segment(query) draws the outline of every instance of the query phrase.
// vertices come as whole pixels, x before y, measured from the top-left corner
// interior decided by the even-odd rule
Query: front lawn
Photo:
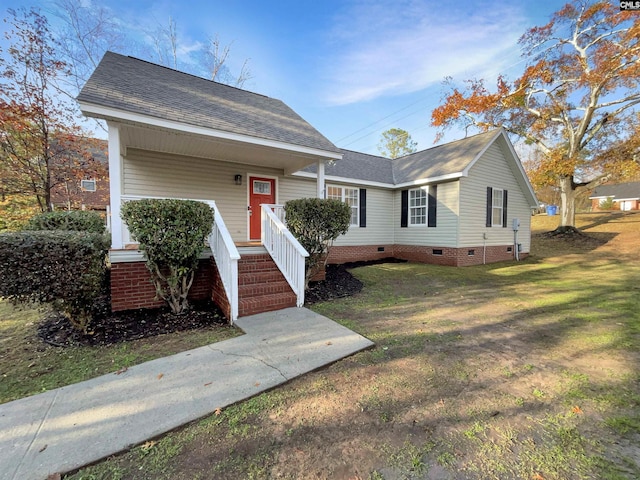
[[[313,309],[374,340],[377,346],[232,407],[68,477],[75,479],[423,479],[515,479],[548,480],[640,478],[640,246],[640,214],[581,214],[578,224],[599,241],[577,243],[537,234],[556,227],[558,218],[534,216],[533,254],[527,261],[461,268],[404,263],[373,265],[352,270],[364,284],[363,292],[353,297],[313,305]]]

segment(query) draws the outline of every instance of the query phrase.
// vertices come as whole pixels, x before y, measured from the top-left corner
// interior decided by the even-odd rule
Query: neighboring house
[[[66,176],[64,180],[58,180],[51,188],[51,203],[54,209],[106,211],[110,201],[109,192],[108,157],[107,159],[108,141],[91,138],[86,150],[91,153],[88,161],[83,159],[71,168],[65,168],[74,174]],[[59,155],[58,161],[65,161],[65,155]]]
[[[339,198],[352,206],[352,224],[347,234],[337,240],[328,261],[334,263],[390,257],[453,266],[471,265],[522,258],[529,253],[531,208],[538,205],[533,190],[505,132],[499,129],[393,160],[339,149],[281,101],[193,76],[133,58],[107,53],[77,98],[84,115],[106,120],[109,130],[109,167],[111,179],[112,243],[112,306],[114,310],[158,305],[142,259],[119,216],[121,202],[147,197],[205,199],[215,210],[216,220],[210,241],[212,258],[204,257],[193,290],[194,298],[212,297],[231,318],[304,303],[304,251],[286,229],[281,205],[292,199],[307,197]]]
[[[640,210],[640,182],[631,182],[613,185],[602,185],[595,188],[590,198],[592,202],[592,211],[599,211],[603,210],[602,205],[609,202],[609,198],[613,200],[613,209],[625,211]]]

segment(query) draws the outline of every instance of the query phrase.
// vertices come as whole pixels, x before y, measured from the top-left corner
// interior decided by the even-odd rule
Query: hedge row
[[[98,213],[90,211],[54,211],[39,214],[31,218],[27,224],[24,230],[35,231],[40,231],[44,230],[51,231],[59,230],[76,231],[82,231],[98,233],[105,233],[105,221]]]
[[[0,296],[16,303],[45,303],[66,314],[75,327],[86,332],[98,297],[102,294],[106,270],[106,256],[109,246],[108,238],[104,234],[88,232],[54,231],[24,231],[0,233]]]

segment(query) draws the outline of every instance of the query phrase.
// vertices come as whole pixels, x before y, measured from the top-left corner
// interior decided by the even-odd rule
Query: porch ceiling
[[[218,160],[229,162],[281,169],[288,175],[327,158],[321,155],[290,150],[276,147],[202,135],[157,127],[150,127],[145,125],[127,124],[120,123],[120,137],[122,147],[127,147],[172,154]]]

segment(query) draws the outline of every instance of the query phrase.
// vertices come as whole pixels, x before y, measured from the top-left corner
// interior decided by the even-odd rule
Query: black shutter
[[[507,203],[508,197],[507,190],[503,190],[503,228],[507,228],[507,218],[508,220],[507,213]]]
[[[486,226],[491,228],[492,224],[492,199],[493,191],[492,187],[487,187],[486,211]]]
[[[408,190],[405,190],[401,191],[401,227],[407,227],[408,225]]]
[[[436,227],[437,202],[437,185],[429,186],[428,195],[428,227]]]
[[[359,227],[366,227],[366,189],[361,188],[359,191]]]

